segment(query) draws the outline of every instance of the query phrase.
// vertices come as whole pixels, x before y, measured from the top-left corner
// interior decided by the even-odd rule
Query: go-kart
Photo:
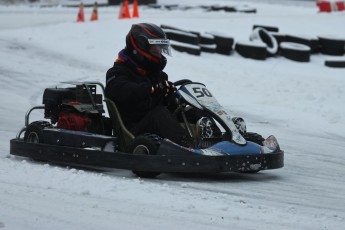
[[[240,132],[232,117],[216,100],[204,84],[193,82],[188,79],[175,82],[177,89],[174,95],[175,106],[174,115],[179,116],[183,126],[195,144],[193,148],[179,145],[166,138],[162,138],[154,134],[145,134],[134,136],[126,127],[114,102],[104,97],[104,86],[98,82],[64,82],[73,86],[62,88],[46,88],[43,95],[43,105],[30,108],[25,116],[25,125],[10,142],[10,154],[19,156],[28,157],[34,160],[61,164],[124,169],[132,170],[137,176],[153,178],[162,173],[174,172],[185,173],[249,172],[253,173],[263,170],[280,168],[284,166],[284,155],[274,135],[264,139],[261,135],[244,131]],[[191,108],[202,111],[215,122],[221,133],[217,137],[202,138],[198,136],[196,125],[189,122],[186,116],[186,111]],[[31,112],[38,109],[44,110],[44,120],[29,122]],[[102,94],[97,94],[96,88],[102,88]],[[109,116],[106,117],[105,106]]]

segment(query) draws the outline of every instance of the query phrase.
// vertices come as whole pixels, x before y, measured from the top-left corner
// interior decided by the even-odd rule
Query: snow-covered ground
[[[274,133],[285,152],[285,168],[253,174],[190,175],[163,174],[154,180],[136,178],[129,170],[91,171],[36,163],[27,159],[9,156],[9,142],[24,124],[24,113],[32,106],[41,104],[43,90],[67,80],[88,80],[104,82],[107,69],[112,66],[119,50],[124,47],[126,35],[132,23],[145,22],[165,24],[200,32],[215,31],[233,36],[236,41],[247,40],[253,24],[278,26],[282,33],[313,36],[326,35],[345,37],[344,23],[345,13],[319,14],[313,3],[297,4],[281,1],[183,1],[183,4],[209,4],[248,5],[257,8],[257,14],[248,14],[217,12],[204,12],[200,9],[185,11],[162,11],[140,7],[140,19],[117,20],[119,7],[99,8],[99,21],[76,24],[77,9],[60,7],[44,8],[22,6],[0,7],[0,147],[0,229],[212,229],[279,229],[342,230],[345,224],[345,133],[345,70],[324,67],[325,55],[317,54],[312,56],[310,63],[297,63],[281,57],[270,58],[265,61],[257,61],[243,58],[236,53],[229,56],[203,53],[200,57],[174,51],[165,69],[172,81],[185,78],[205,83],[218,100],[235,115],[243,116],[246,120],[248,129],[266,136]],[[33,112],[32,121],[43,118],[42,112]],[[90,17],[91,8],[86,8],[86,19]],[[170,3],[177,1],[166,0],[159,2]]]

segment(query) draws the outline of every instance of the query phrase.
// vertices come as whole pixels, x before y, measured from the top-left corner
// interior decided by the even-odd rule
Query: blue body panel
[[[178,149],[182,149],[189,152],[196,154],[212,156],[231,155],[229,156],[244,155],[258,155],[263,153],[262,148],[261,146],[255,143],[249,141],[248,140],[246,145],[239,145],[232,143],[228,141],[222,141],[204,149],[194,148],[188,148],[177,144],[173,142],[168,139],[164,139],[163,143],[168,143],[168,146],[175,146],[175,150],[171,150],[175,155],[177,150],[179,153]],[[162,150],[162,154],[164,155],[168,152]]]
[[[206,149],[208,149],[213,150],[220,153],[224,155],[257,155],[262,153],[261,146],[255,143],[248,141],[247,140],[247,144],[243,146],[239,145],[226,141],[222,141]]]

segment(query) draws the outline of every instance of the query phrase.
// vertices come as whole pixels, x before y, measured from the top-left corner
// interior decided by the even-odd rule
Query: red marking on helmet
[[[145,27],[140,25],[141,24],[137,24],[138,26],[147,32],[147,33],[156,38],[160,38],[159,37],[151,32],[146,28]]]
[[[154,56],[151,55],[140,49],[136,44],[133,38],[132,33],[130,33],[130,39],[135,49],[142,55],[146,57],[152,61],[157,62],[158,64],[159,60],[159,59],[154,57]]]

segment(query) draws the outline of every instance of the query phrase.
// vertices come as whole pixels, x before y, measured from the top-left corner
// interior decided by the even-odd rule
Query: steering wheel
[[[175,82],[174,83],[175,86],[179,86],[187,83],[191,83],[192,81],[188,79],[183,79],[179,80]]]

